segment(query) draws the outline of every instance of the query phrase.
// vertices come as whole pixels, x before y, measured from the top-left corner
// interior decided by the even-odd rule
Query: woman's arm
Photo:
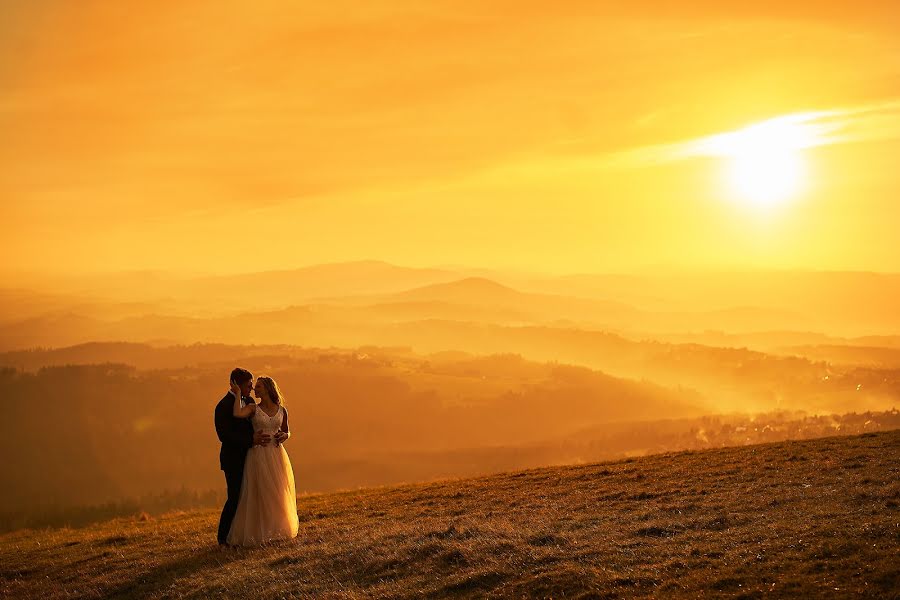
[[[248,418],[252,416],[256,409],[256,404],[250,403],[243,407],[241,405],[241,392],[240,387],[232,381],[231,386],[231,390],[235,397],[235,400],[233,410],[233,416],[237,418]]]
[[[276,435],[276,442],[281,443],[285,442],[290,436],[288,421],[288,414],[286,409],[282,406],[283,417],[282,424],[280,430]]]

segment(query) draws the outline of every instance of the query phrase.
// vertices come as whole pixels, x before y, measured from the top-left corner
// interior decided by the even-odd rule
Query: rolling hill
[[[677,273],[664,275],[591,275],[541,278],[487,271],[471,277],[463,270],[408,268],[375,260],[309,266],[297,269],[221,276],[192,277],[150,272],[98,275],[70,281],[48,281],[33,289],[0,289],[0,348],[5,349],[68,345],[92,341],[237,341],[221,337],[234,328],[233,320],[277,321],[277,340],[264,330],[258,343],[307,343],[307,333],[360,330],[360,326],[439,320],[498,325],[564,326],[616,332],[636,340],[691,341],[708,345],[748,346],[768,351],[781,347],[826,343],[894,347],[899,326],[895,308],[900,278],[894,274],[786,272]],[[323,339],[326,344],[387,343],[374,332],[361,342],[359,335]]]
[[[157,519],[138,516],[75,529],[15,532],[0,536],[0,596],[12,598],[240,597],[245,598],[497,598],[742,597],[896,597],[900,588],[900,532],[897,521],[900,498],[900,430],[855,436],[661,455],[646,458],[561,468],[545,468],[470,479],[299,497],[300,535],[294,540],[254,549],[220,550],[213,544],[217,510],[171,513]]]

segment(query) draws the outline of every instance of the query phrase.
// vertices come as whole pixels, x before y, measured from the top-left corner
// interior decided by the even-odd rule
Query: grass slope
[[[304,497],[299,499],[300,533],[296,540],[258,549],[219,551],[213,544],[217,515],[211,511],[171,514],[155,520],[121,519],[77,530],[20,531],[0,536],[0,596],[11,598],[126,597],[354,598],[499,597],[609,598],[638,596],[675,597],[900,597],[900,430],[856,436],[662,455],[611,463],[533,470],[472,479]]]

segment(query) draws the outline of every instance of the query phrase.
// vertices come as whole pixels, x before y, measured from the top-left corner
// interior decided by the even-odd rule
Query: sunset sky
[[[900,206],[900,2],[762,1],[738,9],[719,2],[549,2],[294,2],[280,1],[92,2],[0,0],[0,189],[3,271],[93,271],[147,269],[220,272],[259,271],[349,260],[378,259],[411,266],[454,265],[516,268],[561,273],[636,269],[654,266],[792,268],[900,271],[897,228]]]

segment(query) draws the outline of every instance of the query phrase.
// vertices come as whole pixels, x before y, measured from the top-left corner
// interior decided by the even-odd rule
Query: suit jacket
[[[230,470],[242,468],[248,449],[252,447],[253,437],[253,427],[249,419],[240,419],[233,416],[234,396],[228,392],[223,399],[216,405],[214,416],[216,432],[222,444],[220,451],[220,466],[222,470]],[[253,403],[252,399],[244,398],[245,403]]]

